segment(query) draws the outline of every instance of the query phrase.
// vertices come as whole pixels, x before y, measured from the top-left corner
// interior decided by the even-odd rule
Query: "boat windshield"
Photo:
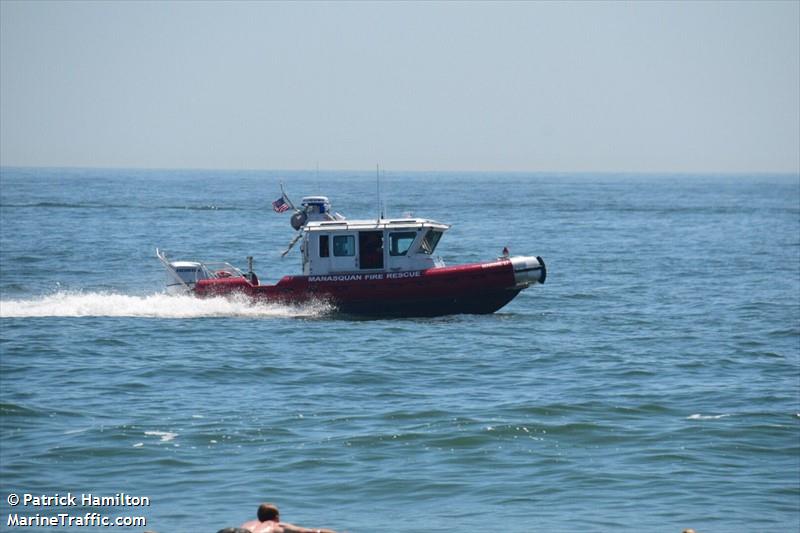
[[[390,233],[390,256],[400,256],[405,255],[413,242],[416,238],[417,234],[414,230],[413,231],[405,232]]]
[[[433,254],[434,251],[441,237],[443,232],[431,229],[429,229],[424,237],[420,246],[420,252],[427,254]]]

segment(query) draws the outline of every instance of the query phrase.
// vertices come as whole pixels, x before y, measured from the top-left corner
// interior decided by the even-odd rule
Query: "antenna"
[[[385,202],[381,196],[380,208],[381,216],[382,219],[385,218]]]
[[[381,207],[380,188],[380,178],[379,165],[376,164],[376,179],[377,197],[377,201],[379,216],[379,221],[383,216]]]

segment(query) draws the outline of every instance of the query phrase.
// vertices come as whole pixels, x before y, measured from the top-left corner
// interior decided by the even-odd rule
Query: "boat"
[[[243,271],[226,262],[171,261],[161,249],[155,252],[167,272],[167,292],[186,293],[201,297],[244,295],[256,301],[294,305],[320,301],[329,304],[339,313],[371,317],[398,316],[436,316],[456,314],[489,314],[501,309],[527,287],[545,283],[547,272],[544,260],[538,256],[510,256],[506,247],[502,255],[490,261],[450,266],[434,254],[442,237],[451,226],[429,219],[412,217],[350,220],[332,211],[329,199],[324,196],[305,196],[297,209],[284,193],[272,206],[278,212],[292,208],[291,225],[298,233],[282,255],[286,255],[299,240],[302,274],[284,276],[276,284],[262,284],[253,270],[252,257],[248,257],[248,269]]]

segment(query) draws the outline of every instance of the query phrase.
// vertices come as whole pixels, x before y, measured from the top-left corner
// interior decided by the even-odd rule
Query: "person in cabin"
[[[366,237],[361,244],[361,264],[362,268],[382,268],[383,264],[383,238],[371,232]]]

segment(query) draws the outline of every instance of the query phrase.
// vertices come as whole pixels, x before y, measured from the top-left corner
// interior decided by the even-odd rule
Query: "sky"
[[[358,169],[423,170],[734,173],[759,172],[800,173],[800,1],[770,2],[386,2],[23,2],[0,0],[0,165],[155,168],[354,170]]]

